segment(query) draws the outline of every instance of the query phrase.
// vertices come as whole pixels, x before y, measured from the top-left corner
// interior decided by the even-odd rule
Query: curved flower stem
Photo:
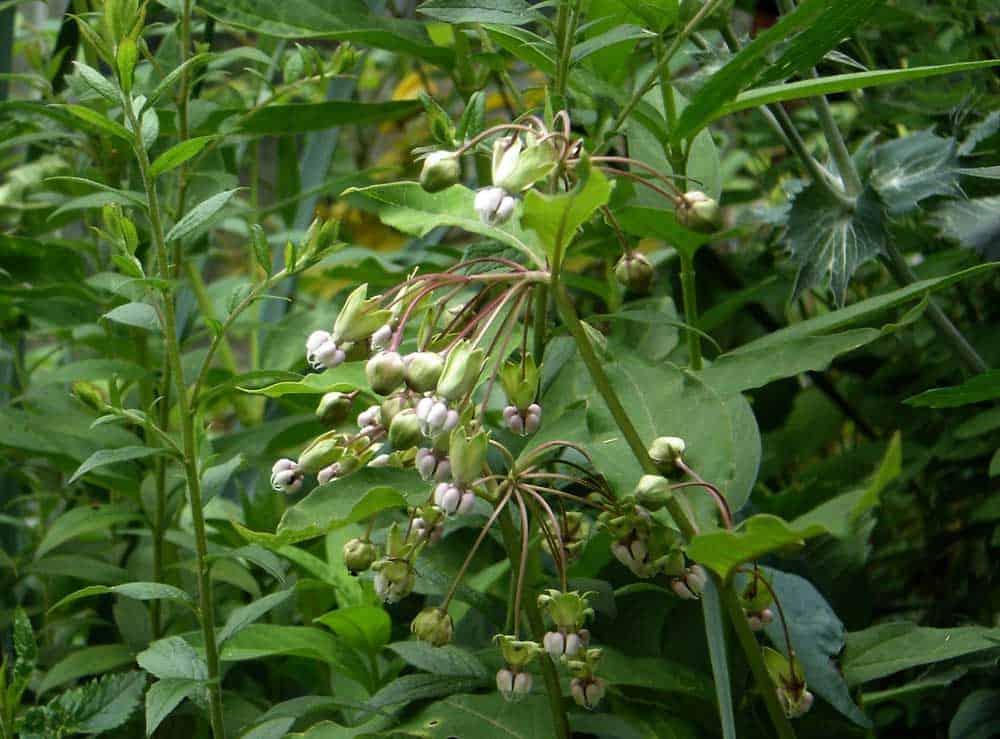
[[[455,577],[451,586],[440,606],[442,610],[446,610],[469,566],[475,554],[496,520],[504,509],[512,495],[514,490],[513,485],[505,484],[496,491],[499,495],[505,488],[508,488],[481,530]]]

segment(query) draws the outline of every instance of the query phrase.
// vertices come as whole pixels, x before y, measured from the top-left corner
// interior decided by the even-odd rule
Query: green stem
[[[698,316],[695,266],[694,265],[694,252],[686,249],[679,250],[681,265],[680,277],[682,290],[684,313],[684,320],[689,327],[686,333],[690,367],[696,372],[702,369],[702,355],[700,335],[694,329]]]
[[[553,721],[554,735],[557,739],[568,739],[571,735],[567,716],[564,707],[557,669],[547,652],[539,657],[542,675]],[[499,517],[501,533],[511,566],[511,582],[518,578],[520,539],[514,525],[508,506]],[[522,606],[533,636],[537,641],[541,641],[545,632],[544,624],[535,599],[529,598],[522,600]]]
[[[174,381],[181,424],[185,473],[195,541],[199,604],[198,612],[205,649],[208,675],[209,713],[214,739],[225,739],[218,647],[215,630],[215,611],[207,547],[207,538],[197,457],[198,453],[195,429],[195,415],[189,401],[182,371],[180,343],[176,331],[176,315],[172,295],[164,293],[162,304],[166,357]],[[148,204],[149,219],[161,277],[166,280],[170,278],[168,253],[156,184],[150,172],[150,162],[141,138],[141,128],[135,115],[130,96],[123,95],[125,113],[134,133],[133,145]]]
[[[549,289],[546,284],[540,283],[534,288],[533,325],[533,352],[536,363],[540,366],[543,359],[546,342],[547,320],[549,297]]]
[[[568,57],[571,46],[568,42],[566,37],[568,32],[569,20],[569,0],[562,0],[558,5],[555,23],[555,42],[558,52],[558,57],[556,65],[553,83],[556,95],[560,102],[564,100],[567,83],[563,75],[564,66],[563,61],[564,57]]]

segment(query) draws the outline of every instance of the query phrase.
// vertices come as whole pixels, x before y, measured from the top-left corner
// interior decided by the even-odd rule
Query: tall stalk
[[[166,360],[175,384],[176,399],[181,425],[185,475],[194,531],[199,602],[198,614],[205,648],[208,677],[209,711],[213,736],[217,739],[225,739],[221,691],[218,647],[215,630],[215,612],[207,544],[207,537],[202,498],[195,427],[196,413],[190,402],[184,380],[181,362],[181,349],[176,330],[176,314],[172,295],[164,294],[161,306]],[[141,127],[135,113],[130,94],[124,93],[123,98],[125,113],[133,132],[133,147],[148,204],[148,212],[160,276],[164,280],[170,280],[170,266],[159,199],[155,181],[150,172],[150,162],[142,140]]]

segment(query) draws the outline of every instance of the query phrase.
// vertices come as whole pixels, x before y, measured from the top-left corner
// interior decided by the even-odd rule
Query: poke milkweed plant
[[[955,308],[930,295],[963,282],[987,290],[994,263],[969,263],[919,280],[897,237],[925,228],[920,207],[933,203],[938,232],[988,256],[992,246],[977,219],[996,215],[995,168],[981,165],[998,130],[996,115],[954,117],[950,137],[929,129],[888,141],[850,136],[833,94],[863,109],[860,89],[936,77],[967,81],[996,60],[938,61],[881,69],[864,35],[882,5],[872,0],[782,2],[770,28],[747,29],[734,2],[427,1],[423,3],[110,0],[68,8],[48,60],[22,29],[32,72],[3,78],[36,86],[36,98],[4,102],[5,151],[21,162],[3,187],[6,369],[4,519],[15,531],[3,548],[12,638],[0,672],[0,728],[5,736],[131,735],[278,736],[779,736],[861,736],[873,726],[863,707],[894,700],[894,689],[861,691],[863,684],[945,660],[964,677],[995,657],[996,631],[973,624],[953,631],[893,622],[850,632],[809,580],[775,566],[816,539],[857,564],[882,494],[902,474],[900,420],[875,428],[823,371],[839,356],[868,347],[892,373],[899,365],[868,346],[918,330],[934,331],[933,376],[974,375],[963,387],[914,397],[916,406],[995,398],[994,341],[968,332]],[[767,488],[807,463],[770,437],[762,471],[763,397],[746,394],[801,375],[810,377],[793,394],[835,404],[847,420],[814,449],[852,469],[826,472],[841,488],[797,507]],[[767,312],[748,341],[737,325],[775,278],[748,289],[715,252],[765,233],[784,241],[795,308],[784,328]],[[738,221],[723,207],[743,169],[759,178]],[[954,718],[974,727],[988,700],[973,692]],[[897,689],[907,694],[960,679],[933,673]],[[746,155],[735,165],[708,126],[715,123]],[[859,435],[876,442],[860,466],[850,455]],[[785,445],[822,431],[790,422]],[[972,436],[988,435],[997,424],[973,418]],[[836,48],[851,36],[863,64]],[[980,10],[957,3],[976,29]],[[403,244],[394,254],[358,245]],[[986,445],[969,456],[986,469]]]

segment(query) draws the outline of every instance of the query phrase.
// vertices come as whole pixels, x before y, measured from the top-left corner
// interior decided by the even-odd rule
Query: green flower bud
[[[373,391],[380,395],[388,395],[402,384],[404,368],[402,358],[399,353],[394,352],[381,352],[372,356],[366,364],[366,376]]]
[[[506,663],[515,671],[521,671],[544,650],[539,644],[533,641],[519,641],[515,635],[495,635],[494,640],[500,643],[501,652]]]
[[[498,187],[508,193],[515,194],[527,189],[550,174],[556,165],[556,155],[553,147],[548,143],[532,144],[525,149],[520,139],[511,140],[503,137],[494,144],[492,173],[494,186]]]
[[[459,158],[454,152],[444,151],[435,151],[428,155],[424,160],[420,176],[420,185],[426,191],[432,193],[441,191],[457,183],[461,176],[461,168]]]
[[[133,84],[135,67],[138,60],[138,50],[136,42],[133,38],[127,37],[122,39],[118,46],[116,53],[116,64],[120,82],[122,89],[126,94],[130,94]]]
[[[411,448],[419,444],[423,437],[418,417],[413,409],[406,409],[396,414],[391,421],[389,428],[389,440],[394,450],[402,450]]]
[[[437,647],[445,645],[452,641],[454,631],[453,620],[447,612],[440,608],[433,607],[423,609],[413,620],[411,624],[411,632],[420,640]]]
[[[374,580],[374,588],[380,599],[387,603],[394,603],[404,598],[412,592],[415,579],[414,570],[409,561],[404,559],[390,559],[384,558],[373,563],[372,568],[376,573]]]
[[[685,450],[685,443],[683,439],[676,437],[657,437],[647,450],[649,455],[652,460],[661,470],[668,471],[676,467],[677,462],[681,460]]]
[[[639,294],[648,294],[654,274],[654,270],[648,259],[643,254],[636,252],[630,252],[620,258],[615,267],[615,277],[621,285],[631,292]]]
[[[324,424],[332,426],[346,419],[350,412],[352,404],[350,397],[343,393],[337,392],[329,392],[323,395],[316,409],[315,414]]]
[[[458,400],[471,393],[478,381],[482,366],[484,354],[482,349],[473,347],[469,341],[463,340],[449,352],[442,373],[437,385],[437,393],[448,400]]]
[[[377,308],[381,297],[367,298],[368,283],[364,283],[354,290],[348,297],[335,322],[331,336],[332,341],[336,344],[343,342],[357,342],[366,339],[377,330],[391,318],[391,311]]]
[[[640,480],[634,491],[636,501],[643,507],[650,511],[657,511],[664,507],[672,496],[669,482],[664,477],[657,475],[644,475]]]
[[[301,269],[314,263],[324,256],[326,252],[338,242],[340,223],[335,219],[324,220],[316,217],[311,224],[305,236],[303,249],[297,259]]]
[[[408,387],[417,392],[428,392],[435,389],[441,376],[445,363],[441,355],[435,352],[416,352],[405,356],[404,361],[404,379]]]
[[[299,467],[306,472],[315,473],[331,464],[340,460],[344,456],[343,439],[339,433],[331,431],[316,438],[301,454],[299,460]]]
[[[798,718],[808,712],[814,700],[812,693],[807,689],[807,684],[800,664],[794,656],[790,660],[781,653],[769,647],[763,647],[762,652],[766,668],[777,689],[778,698],[786,715],[790,718]]]
[[[676,216],[679,223],[692,230],[705,233],[713,233],[719,225],[719,202],[700,191],[692,191],[683,195],[676,209]]]
[[[500,380],[509,404],[515,407],[522,415],[530,405],[535,402],[538,395],[541,374],[541,370],[536,364],[532,355],[528,354],[519,362],[509,362],[501,369]]]
[[[96,411],[103,412],[107,406],[107,400],[102,390],[96,385],[86,381],[79,380],[73,382],[71,386],[72,394],[81,402]]]
[[[343,549],[344,560],[347,568],[352,574],[356,574],[368,570],[376,560],[378,555],[377,549],[373,543],[367,540],[358,538],[353,538],[345,543]]]
[[[764,572],[755,569],[748,578],[745,586],[740,593],[740,601],[744,610],[754,613],[759,613],[771,605],[773,599],[769,588],[765,581]]]
[[[462,426],[458,426],[450,434],[449,457],[452,476],[455,483],[460,486],[466,486],[482,476],[487,454],[489,435],[482,430],[469,438]]]
[[[580,631],[587,619],[593,617],[594,611],[588,604],[588,598],[595,593],[588,592],[582,593],[578,591],[563,592],[555,589],[548,589],[538,596],[538,605],[549,617],[560,631],[565,633]]]

